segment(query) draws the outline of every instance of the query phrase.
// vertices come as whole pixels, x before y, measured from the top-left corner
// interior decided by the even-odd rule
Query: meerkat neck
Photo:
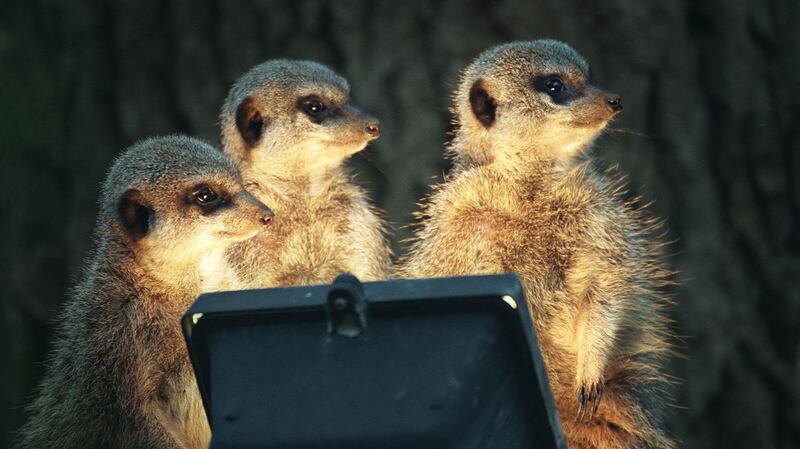
[[[203,293],[217,291],[223,291],[240,289],[241,281],[233,268],[227,262],[226,256],[228,247],[220,247],[203,255],[198,264],[199,292]]]
[[[549,172],[554,173],[565,172],[579,164],[586,156],[588,145],[584,144],[562,148],[554,148],[539,144],[535,141],[522,141],[518,143],[505,142],[499,144],[486,136],[479,135],[475,138],[467,139],[460,135],[455,138],[449,151],[454,159],[456,173],[473,167],[486,166],[502,172],[512,178],[519,178],[526,177],[533,173]]]
[[[212,254],[190,254],[185,251],[176,251],[171,249],[161,250],[149,248],[144,244],[136,251],[131,250],[128,246],[122,243],[111,244],[109,250],[115,253],[113,260],[119,261],[119,265],[129,267],[131,274],[131,282],[146,291],[157,291],[168,295],[172,293],[182,296],[195,297],[209,288],[204,282],[202,268],[207,259],[216,256]],[[218,253],[219,260],[224,260],[224,256]]]
[[[162,287],[158,290],[181,292],[186,295],[193,297],[197,296],[204,291],[201,287],[203,285],[200,267],[201,263],[199,260],[189,261],[172,262],[167,265],[156,259],[145,257],[139,259],[140,266],[147,276],[142,279],[148,279],[155,282]]]
[[[164,302],[166,298],[178,296],[184,297],[188,295],[193,298],[199,295],[199,290],[197,286],[199,282],[191,269],[187,270],[183,267],[171,267],[167,270],[156,261],[146,257],[141,257],[126,244],[115,239],[101,243],[94,254],[91,272],[94,276],[95,282],[100,283],[96,287],[105,294],[109,294],[115,299],[122,300],[125,295],[132,294],[139,298],[146,298],[151,294],[158,292],[160,307],[169,308]]]
[[[486,133],[479,129],[475,133],[469,132],[469,133],[464,130],[457,132],[452,142],[446,151],[452,159],[455,165],[454,170],[458,171],[474,167],[490,165],[496,161],[496,156],[493,150],[491,141]]]
[[[329,172],[339,169],[353,152],[345,151],[335,146],[330,146],[318,143],[284,143],[279,140],[272,142],[266,142],[251,155],[249,160],[243,161],[239,164],[244,172],[249,172],[256,176],[262,175],[267,177],[288,178],[298,174],[309,176],[317,175],[324,176]]]
[[[309,166],[308,162],[298,159],[286,158],[282,159],[276,158],[271,159],[269,163],[259,163],[258,167],[248,166],[243,167],[242,173],[246,183],[254,183],[258,185],[259,190],[266,191],[272,190],[278,192],[285,192],[289,191],[311,196],[318,196],[337,186],[348,182],[347,171],[341,162],[336,164]]]

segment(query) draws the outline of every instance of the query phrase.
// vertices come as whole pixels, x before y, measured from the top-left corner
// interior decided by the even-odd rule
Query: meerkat
[[[30,408],[31,417],[21,430],[18,448],[208,448],[210,433],[180,329],[180,317],[201,292],[219,289],[225,262],[225,247],[260,233],[272,221],[272,212],[246,191],[232,161],[208,145],[192,138],[172,136],[145,140],[128,149],[116,159],[102,187],[99,214],[95,231],[95,245],[80,283],[71,294],[60,317],[58,331],[43,381]]]
[[[436,187],[425,204],[408,254],[399,261],[397,273],[404,277],[431,277],[448,275],[515,272],[520,276],[530,307],[569,448],[674,448],[663,427],[668,379],[661,366],[670,352],[669,322],[664,309],[670,304],[664,290],[672,275],[661,262],[661,242],[652,234],[658,222],[625,198],[621,181],[606,170],[599,169],[588,153],[596,137],[622,108],[620,96],[604,92],[590,84],[588,62],[567,44],[551,40],[508,43],[486,51],[466,68],[454,97],[455,135],[447,150],[455,165],[443,184]]]
[[[347,81],[328,68],[315,62],[290,60],[270,60],[254,67],[235,82],[221,110],[221,135],[223,151],[236,162],[248,187],[255,196],[269,205],[279,217],[270,231],[233,247],[229,259],[236,267],[243,287],[255,288],[331,282],[338,273],[350,272],[362,280],[384,279],[389,273],[391,253],[385,234],[385,225],[363,189],[354,184],[343,162],[381,134],[378,120],[356,107],[351,100]]]

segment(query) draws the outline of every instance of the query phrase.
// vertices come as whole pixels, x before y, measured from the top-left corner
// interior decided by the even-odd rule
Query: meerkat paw
[[[591,421],[595,414],[600,403],[605,387],[605,380],[601,374],[600,378],[593,382],[584,382],[580,383],[580,387],[578,393],[578,409],[576,417],[577,422]]]

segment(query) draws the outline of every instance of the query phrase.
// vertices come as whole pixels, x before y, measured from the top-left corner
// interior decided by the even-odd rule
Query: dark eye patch
[[[209,214],[230,203],[230,199],[226,193],[220,189],[216,189],[206,184],[199,184],[189,190],[186,197],[187,203],[195,205],[199,208],[204,215]]]
[[[333,108],[317,95],[310,95],[299,98],[298,101],[297,106],[299,110],[308,116],[309,120],[318,124],[327,118],[335,114],[335,109]]]
[[[555,103],[560,104],[564,104],[573,98],[574,90],[568,81],[559,75],[553,75],[544,76],[534,78],[534,88],[538,91],[545,93],[550,96]]]

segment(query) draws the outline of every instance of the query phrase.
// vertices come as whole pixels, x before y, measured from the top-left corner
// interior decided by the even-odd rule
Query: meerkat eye
[[[545,86],[548,94],[555,95],[559,95],[563,92],[565,88],[563,82],[557,77],[552,77],[545,81]]]
[[[534,86],[538,91],[543,92],[550,96],[555,103],[564,103],[569,99],[570,95],[569,87],[567,86],[559,76],[553,75],[551,76],[536,79]]]
[[[196,187],[195,188],[192,193],[193,202],[205,210],[210,210],[216,208],[222,201],[222,197],[208,186],[203,184]]]
[[[308,115],[313,118],[318,117],[327,109],[320,99],[312,96],[313,97],[307,97],[301,100],[300,105],[302,111]]]

